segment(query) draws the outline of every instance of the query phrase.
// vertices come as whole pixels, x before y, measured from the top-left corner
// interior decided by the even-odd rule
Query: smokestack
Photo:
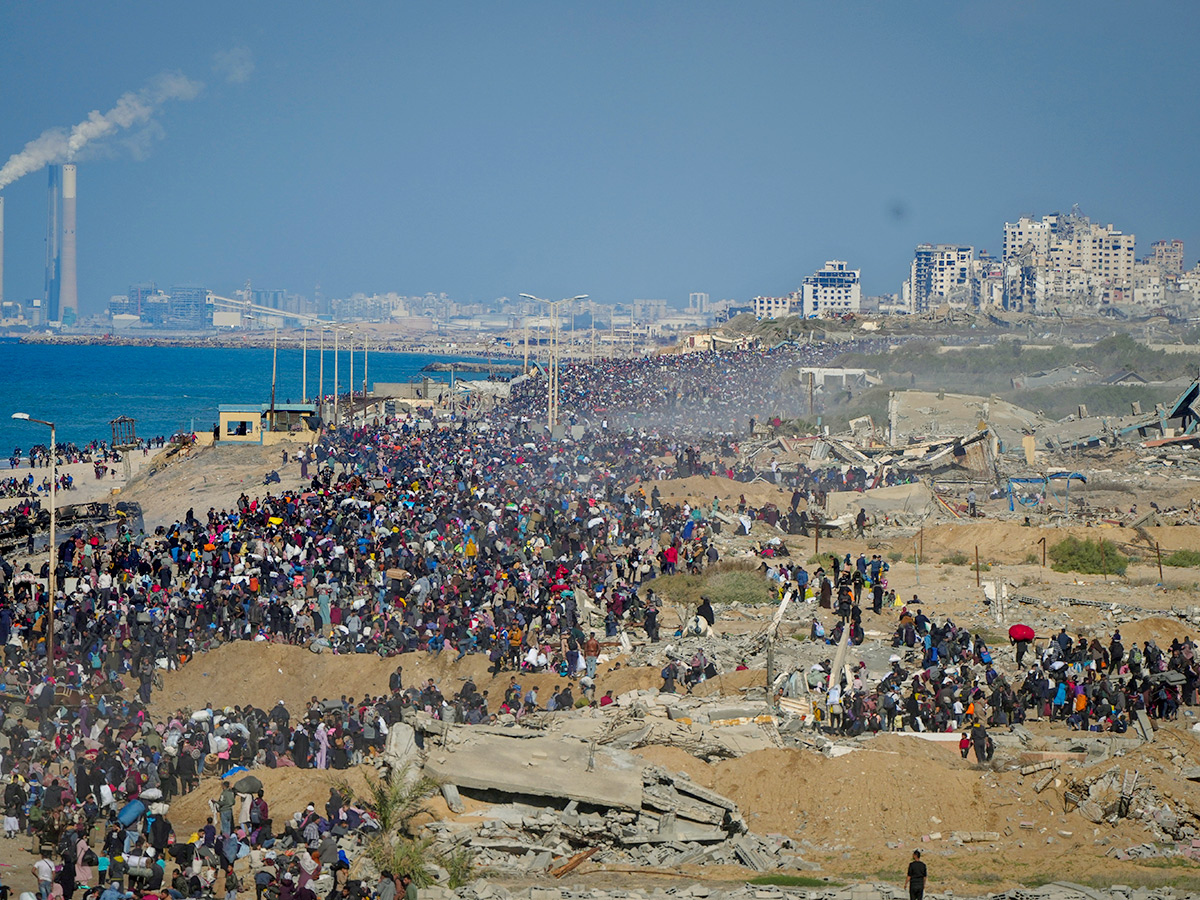
[[[63,221],[60,274],[61,281],[60,296],[60,320],[65,324],[73,324],[78,318],[78,311],[76,265],[76,166],[72,164],[63,165],[62,193]]]
[[[48,214],[45,281],[45,302],[42,323],[59,321],[59,304],[60,282],[59,272],[61,236],[60,221],[62,166],[57,164],[48,166]]]

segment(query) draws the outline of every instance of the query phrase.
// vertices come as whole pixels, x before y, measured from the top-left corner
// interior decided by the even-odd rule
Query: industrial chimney
[[[59,320],[65,324],[74,324],[78,318],[76,251],[76,166],[72,164],[63,165],[62,190],[62,223],[61,264],[59,270],[61,278]]]
[[[59,321],[60,272],[61,221],[60,216],[62,173],[62,165],[54,164],[48,167],[48,211],[46,255],[44,314],[43,323]]]

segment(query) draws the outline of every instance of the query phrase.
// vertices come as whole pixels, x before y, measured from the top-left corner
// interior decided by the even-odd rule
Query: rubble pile
[[[702,884],[690,884],[678,887],[637,890],[589,889],[570,889],[563,887],[530,887],[510,890],[501,885],[479,880],[454,891],[442,888],[423,889],[422,900],[666,900],[695,898],[699,900],[903,900],[909,895],[906,889],[882,883],[857,884],[843,887],[809,888],[785,888],[750,884],[724,888]],[[1150,889],[1115,885],[1104,890],[1063,881],[987,895],[988,900],[1182,900],[1189,894],[1169,887]],[[969,896],[925,890],[926,900],[973,900]]]
[[[461,728],[442,726],[436,735],[429,731],[423,772],[441,783],[450,808],[462,810],[461,793],[497,802],[480,811],[428,826],[444,853],[464,846],[475,852],[477,864],[506,871],[541,872],[583,851],[595,862],[653,866],[695,864],[739,864],[758,871],[804,866],[791,840],[782,834],[765,837],[750,833],[735,803],[679,774],[673,774],[596,740],[568,734],[551,734],[539,729]],[[619,721],[589,720],[601,727]],[[571,724],[589,723],[587,718],[575,718]]]
[[[476,866],[505,873],[540,873],[583,854],[594,863],[645,866],[677,866],[691,864],[737,864],[761,873],[782,867],[797,868],[809,867],[796,853],[793,841],[782,835],[760,836],[749,832],[735,804],[724,797],[658,767],[648,766],[643,771],[643,798],[641,811],[592,808],[573,800],[560,807],[516,802],[491,806],[474,815],[429,826],[437,847],[444,853],[465,846],[475,853]],[[464,820],[479,817],[478,825]]]

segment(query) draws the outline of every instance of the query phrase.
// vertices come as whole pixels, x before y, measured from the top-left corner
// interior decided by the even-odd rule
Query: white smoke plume
[[[90,112],[86,119],[69,129],[53,128],[44,132],[11,157],[0,169],[0,190],[22,177],[48,165],[71,161],[84,147],[138,124],[148,123],[165,103],[172,100],[191,100],[201,92],[203,84],[189,79],[180,73],[163,73],[140,90],[122,95],[111,109],[103,113],[97,110]]]

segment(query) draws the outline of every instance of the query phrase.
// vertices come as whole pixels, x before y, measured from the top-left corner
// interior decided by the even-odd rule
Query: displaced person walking
[[[921,854],[920,850],[913,850],[912,861],[909,863],[905,880],[905,886],[909,892],[910,900],[923,900],[927,874],[926,864],[921,859]]]

